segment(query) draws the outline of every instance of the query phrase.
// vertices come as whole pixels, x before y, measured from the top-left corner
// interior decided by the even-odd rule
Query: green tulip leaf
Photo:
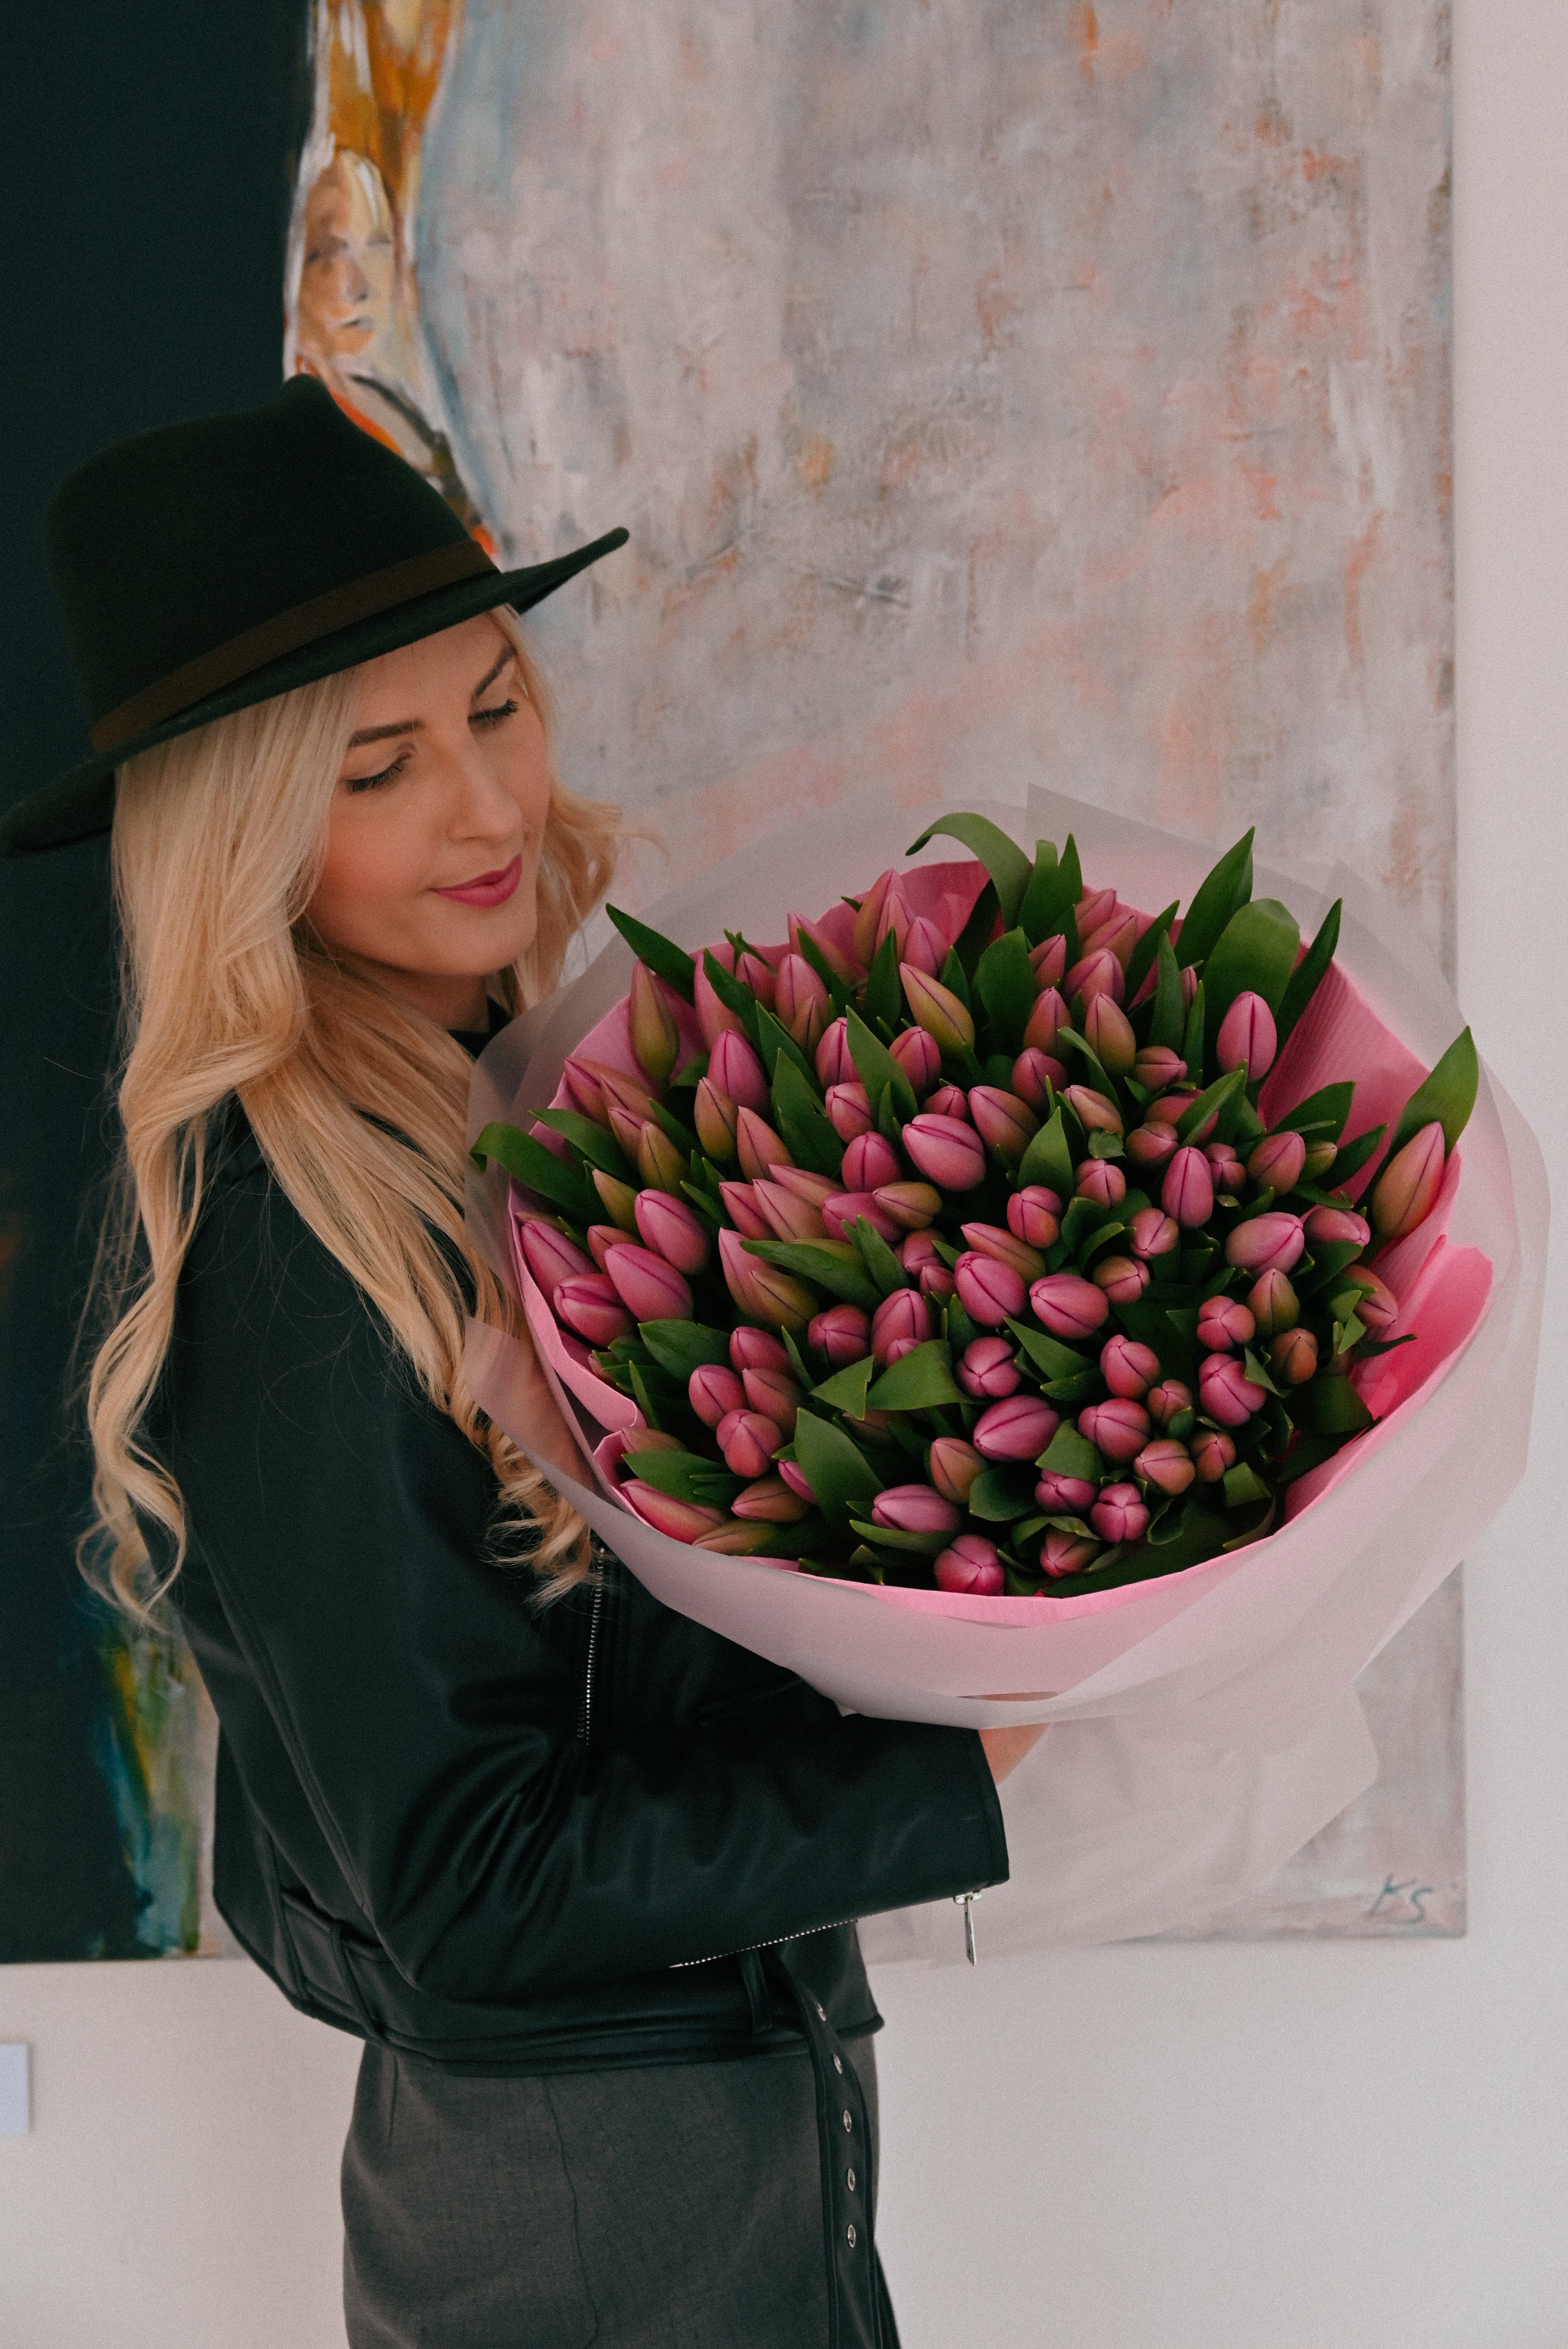
[[[1322,1373],[1292,1392],[1286,1402],[1293,1424],[1309,1435],[1345,1437],[1361,1432],[1373,1424],[1373,1416],[1346,1377],[1334,1373]]]
[[[1183,1001],[1180,970],[1168,936],[1162,934],[1157,943],[1157,986],[1147,1040],[1149,1044],[1179,1052],[1183,1042],[1186,1017]],[[1200,1070],[1190,1073],[1200,1075]]]
[[[845,1524],[853,1515],[867,1520],[882,1484],[857,1444],[843,1428],[803,1407],[797,1419],[794,1438],[795,1458],[820,1510],[832,1521]]]
[[[1041,1371],[1050,1380],[1064,1380],[1093,1373],[1096,1366],[1080,1354],[1048,1334],[1010,1318],[1005,1326]]]
[[[1167,938],[1179,909],[1179,901],[1174,901],[1156,916],[1137,940],[1128,959],[1125,979],[1125,1001],[1131,1006],[1149,971],[1154,966],[1161,939]]]
[[[948,1532],[921,1533],[887,1526],[850,1516],[851,1528],[864,1539],[877,1546],[902,1552],[934,1557],[950,1545],[953,1536]]]
[[[846,1228],[845,1237],[853,1244],[882,1299],[914,1285],[888,1244],[866,1217],[857,1217]]]
[[[1065,1423],[1058,1427],[1036,1464],[1042,1472],[1052,1472],[1087,1481],[1097,1483],[1103,1473],[1103,1464],[1097,1449],[1071,1425]]]
[[[1007,1523],[1027,1516],[1034,1508],[1033,1475],[1009,1465],[987,1470],[971,1485],[966,1503],[971,1515],[987,1523]]]
[[[1181,925],[1176,957],[1181,968],[1203,964],[1235,914],[1251,898],[1252,875],[1251,853],[1255,827],[1250,829],[1218,862],[1200,885]]]
[[[837,1371],[811,1391],[815,1400],[845,1413],[854,1419],[863,1419],[866,1413],[867,1392],[876,1367],[873,1357],[868,1355]]]
[[[1342,916],[1342,901],[1336,900],[1324,919],[1308,951],[1293,971],[1275,1015],[1277,1039],[1281,1050],[1298,1022],[1326,971],[1337,946]]]
[[[1262,1483],[1251,1466],[1246,1462],[1239,1462],[1224,1475],[1223,1486],[1226,1506],[1230,1508],[1268,1501],[1270,1497],[1269,1488]]]
[[[727,1334],[687,1319],[653,1319],[639,1324],[639,1333],[649,1354],[659,1367],[685,1384],[699,1367],[726,1363],[729,1359]]]
[[[745,1481],[717,1463],[694,1454],[660,1450],[624,1453],[622,1464],[634,1477],[679,1500],[699,1506],[727,1509]]]
[[[961,1402],[963,1398],[951,1375],[950,1348],[940,1340],[929,1340],[916,1346],[881,1374],[867,1397],[870,1408],[889,1411],[909,1411],[931,1409]]]
[[[1070,1198],[1075,1185],[1074,1161],[1065,1138],[1062,1108],[1058,1105],[1046,1123],[1033,1136],[1017,1171],[1020,1187],[1040,1185],[1054,1190],[1061,1199]]]
[[[1259,898],[1238,909],[1206,960],[1203,970],[1208,1040],[1210,1051],[1225,1014],[1239,995],[1249,991],[1263,999],[1272,1014],[1281,1001],[1293,970],[1300,944],[1299,927],[1289,909],[1277,900]]]
[[[996,890],[1005,926],[1011,928],[1019,919],[1019,911],[1033,872],[1028,858],[1010,837],[987,819],[975,813],[961,812],[940,818],[928,827],[907,853],[912,855],[925,847],[934,836],[942,835],[958,840],[984,865]]]
[[[1386,1125],[1378,1124],[1340,1147],[1329,1173],[1335,1189],[1340,1189],[1376,1153],[1386,1130]]]
[[[1037,991],[1023,928],[1012,928],[985,948],[975,968],[974,989],[984,1008],[990,1029],[992,1048],[1014,1059],[1022,1048],[1023,1032],[1033,1009]],[[1010,1085],[1011,1070],[1002,1082]]]
[[[1176,1130],[1179,1142],[1189,1143],[1210,1116],[1215,1115],[1238,1093],[1244,1090],[1246,1080],[1244,1069],[1239,1068],[1228,1071],[1195,1099],[1177,1122]]]
[[[915,1116],[918,1105],[911,1083],[899,1064],[851,1006],[845,1014],[848,1045],[857,1072],[873,1103],[879,1102],[885,1091],[891,1086],[893,1103],[905,1119]]]
[[[556,1155],[546,1145],[506,1123],[497,1122],[485,1126],[472,1146],[470,1154],[482,1170],[492,1158],[522,1185],[559,1208],[583,1230],[599,1219],[601,1211],[598,1197],[575,1161]]]
[[[844,1146],[824,1109],[813,1082],[781,1051],[774,1069],[771,1097],[778,1131],[797,1164],[809,1171],[836,1179],[841,1172]]]
[[[966,976],[972,974],[985,947],[990,941],[998,917],[999,900],[995,884],[988,881],[981,892],[967,921],[952,950]]]
[[[762,1007],[750,988],[726,970],[710,950],[705,948],[703,954],[703,970],[709,983],[722,1004],[741,1020],[749,1040],[755,1044],[758,1033],[758,1014]]]
[[[1294,1131],[1312,1140],[1337,1140],[1352,1111],[1355,1090],[1354,1081],[1345,1081],[1329,1085],[1309,1096],[1276,1122],[1271,1132]]]
[[[566,1138],[589,1164],[618,1180],[637,1185],[639,1177],[611,1133],[590,1118],[570,1110],[547,1108],[535,1112],[535,1121]]]
[[[1479,1090],[1479,1064],[1470,1030],[1467,1026],[1455,1040],[1401,1112],[1387,1154],[1392,1157],[1426,1125],[1436,1121],[1442,1124],[1446,1150],[1451,1152],[1469,1118]]]
[[[690,1006],[693,1001],[696,964],[691,957],[666,937],[607,902],[604,909],[633,952],[650,971],[671,986]]]
[[[742,1243],[745,1251],[870,1312],[881,1302],[880,1294],[866,1274],[858,1252],[846,1243],[836,1243],[829,1239],[804,1242],[746,1240]]]
[[[1033,873],[1019,911],[1018,921],[1031,947],[1057,934],[1066,939],[1066,961],[1069,966],[1077,960],[1078,944],[1074,909],[1084,894],[1080,864],[1075,838],[1070,834],[1060,861],[1052,842],[1039,841]]]
[[[1180,1046],[1180,1055],[1187,1063],[1189,1077],[1194,1081],[1201,1081],[1205,1066],[1205,990],[1200,980],[1188,1012]]]

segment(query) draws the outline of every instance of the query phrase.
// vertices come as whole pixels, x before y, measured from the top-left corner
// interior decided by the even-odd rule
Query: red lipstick
[[[521,877],[522,859],[520,852],[505,867],[481,874],[462,885],[438,889],[434,893],[449,899],[480,907],[493,907],[506,902],[516,890]]]

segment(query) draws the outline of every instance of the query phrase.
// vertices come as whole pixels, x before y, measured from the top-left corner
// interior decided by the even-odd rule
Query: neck
[[[444,1030],[475,1031],[488,1026],[488,999],[483,976],[455,976],[415,971],[340,953],[335,958],[371,980]]]

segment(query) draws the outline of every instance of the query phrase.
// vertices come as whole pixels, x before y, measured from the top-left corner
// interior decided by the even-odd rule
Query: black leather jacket
[[[237,1113],[181,1280],[175,1333],[150,1434],[185,1496],[191,1548],[171,1594],[221,1722],[214,1868],[216,1903],[244,1946],[301,2011],[451,2069],[499,2075],[798,2049],[801,2017],[756,1952],[774,1944],[840,2037],[878,2026],[851,1920],[1006,1880],[1006,1843],[991,1774],[973,1732],[848,1716],[783,1671],[658,1604],[607,1551],[594,1584],[543,1608],[531,1573],[487,1562],[486,1536],[496,1488],[486,1461],[415,1390],[361,1292],[298,1219]]]

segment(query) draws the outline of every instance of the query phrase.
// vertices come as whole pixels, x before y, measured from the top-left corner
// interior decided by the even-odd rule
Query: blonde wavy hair
[[[321,867],[331,799],[355,724],[358,675],[352,668],[256,705],[143,752],[119,769],[112,843],[114,886],[121,936],[123,1038],[118,1097],[124,1140],[95,1266],[89,1326],[102,1330],[85,1385],[94,1458],[94,1519],[78,1550],[83,1576],[109,1602],[145,1626],[181,1568],[188,1542],[182,1495],[142,1433],[171,1343],[179,1277],[200,1216],[222,1104],[236,1094],[271,1173],[295,1210],[377,1309],[429,1397],[488,1458],[500,1485],[494,1550],[498,1564],[523,1547],[547,1598],[569,1588],[587,1571],[587,1528],[543,1475],[478,1410],[462,1378],[464,1313],[514,1329],[514,1308],[464,1235],[465,1111],[471,1064],[462,1047],[423,1016],[331,958],[303,921]],[[554,771],[539,871],[537,934],[525,957],[487,982],[508,1013],[540,999],[556,984],[569,940],[611,882],[622,833],[618,810],[566,792]],[[547,701],[514,614],[503,605],[491,615],[517,650],[526,688],[548,730]],[[151,1522],[168,1537],[173,1562],[160,1579],[141,1526]]]

